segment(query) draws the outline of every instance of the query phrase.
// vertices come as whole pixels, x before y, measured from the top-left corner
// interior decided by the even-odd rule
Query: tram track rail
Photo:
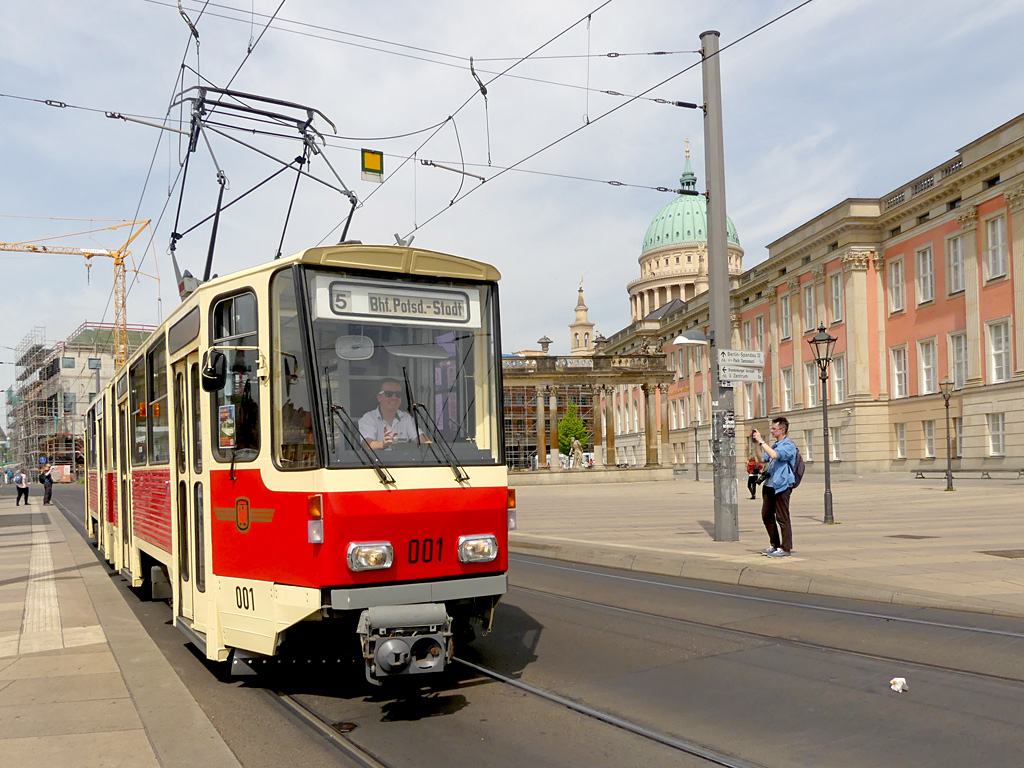
[[[801,639],[776,633],[764,632],[657,612],[625,607],[516,584],[510,581],[510,590],[546,597],[593,609],[605,610],[748,638],[773,642],[797,648],[841,654],[876,661],[889,662],[916,668],[1014,684],[1024,684],[1024,673],[1017,675],[1005,675],[898,656],[860,650],[822,642]],[[859,618],[997,637],[1024,643],[1024,633],[892,615],[869,611],[862,611],[735,593],[729,591],[687,586],[604,573],[590,570],[542,564],[546,567],[603,577],[626,580],[671,589],[696,592],[712,596],[732,598],[769,604],[789,608],[826,612],[845,617]]]

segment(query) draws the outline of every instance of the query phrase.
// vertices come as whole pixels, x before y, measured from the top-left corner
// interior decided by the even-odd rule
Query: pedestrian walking
[[[792,489],[796,481],[795,468],[798,451],[796,445],[788,437],[789,421],[781,417],[772,420],[770,431],[775,442],[770,447],[762,438],[757,429],[753,430],[751,439],[763,449],[765,461],[770,461],[768,470],[769,476],[763,484],[762,495],[762,519],[769,536],[770,546],[761,553],[771,557],[789,557],[792,550],[792,529],[789,509]]]
[[[50,463],[45,463],[40,473],[39,479],[43,486],[43,505],[50,505],[51,501],[53,482]]]
[[[751,500],[756,498],[757,479],[764,466],[760,460],[753,454],[751,454],[747,463],[747,470],[748,476],[747,485]]]
[[[14,477],[17,493],[16,506],[20,506],[23,497],[27,506],[29,502],[29,477],[23,468],[19,468],[18,472]]]

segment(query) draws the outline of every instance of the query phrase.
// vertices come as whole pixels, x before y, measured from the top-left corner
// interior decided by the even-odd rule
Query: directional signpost
[[[718,354],[718,376],[724,387],[735,382],[763,382],[764,352],[755,350],[719,349]]]

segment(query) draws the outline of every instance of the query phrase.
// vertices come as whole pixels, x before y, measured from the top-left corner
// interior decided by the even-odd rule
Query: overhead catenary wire
[[[273,30],[362,49],[452,68],[465,69],[469,57],[433,51],[415,46],[410,46],[346,32],[328,27],[289,20],[279,19],[279,21],[338,34],[379,42],[397,47],[402,47],[452,59],[453,61],[443,61],[355,43],[278,26],[274,26]],[[654,56],[692,54],[699,54],[700,51],[682,50],[684,51],[661,51],[630,53],[620,53],[612,52],[596,55],[593,57],[616,58],[630,56]],[[560,82],[522,75],[504,75],[510,78],[560,87],[581,90],[590,86]],[[623,98],[631,98],[631,95],[612,90],[589,88],[593,92]],[[243,18],[210,12],[206,15],[234,22],[249,23]],[[582,55],[530,57],[531,60],[540,60],[577,58]],[[672,106],[678,106],[673,100],[669,100],[638,96],[643,99]],[[517,57],[494,57],[477,61],[518,61]],[[145,0],[151,4],[172,7],[171,3],[160,0]],[[241,9],[228,6],[210,4],[212,5],[241,13]],[[477,69],[483,75],[501,74],[489,70]]]
[[[633,98],[612,108],[588,123],[578,127],[529,154],[507,168],[496,173],[491,179],[498,177],[564,141],[608,116],[631,104],[637,98]],[[811,3],[814,0],[804,0],[799,4],[743,35],[727,45],[720,47],[714,55],[719,55],[730,48]],[[453,201],[446,207],[439,210],[404,236],[403,239],[407,239],[416,232],[447,211],[451,210],[453,206],[485,185],[480,185],[469,190],[461,197]],[[648,93],[664,85],[696,67],[702,60],[686,67],[643,91],[641,95]]]

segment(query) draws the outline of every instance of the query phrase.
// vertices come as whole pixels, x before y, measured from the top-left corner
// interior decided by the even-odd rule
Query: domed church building
[[[707,201],[703,194],[697,193],[697,178],[692,169],[687,148],[684,172],[680,179],[683,192],[659,211],[647,228],[639,258],[640,277],[627,285],[631,308],[631,321],[635,322],[676,300],[686,302],[707,290]],[[738,278],[742,271],[742,250],[734,223],[727,218],[727,233],[730,275]]]

